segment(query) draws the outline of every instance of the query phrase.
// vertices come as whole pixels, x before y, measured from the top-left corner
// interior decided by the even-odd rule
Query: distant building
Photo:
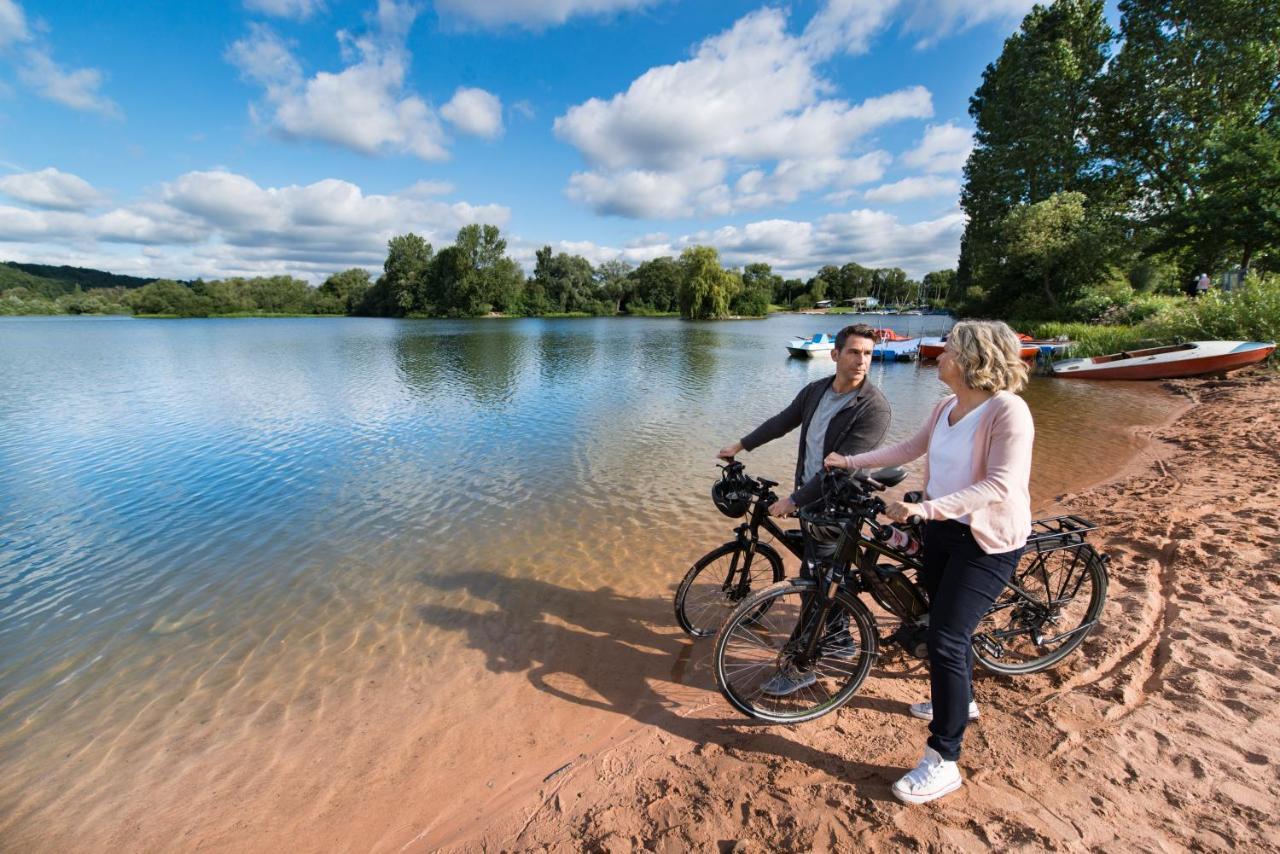
[[[879,302],[877,298],[869,296],[844,299],[841,303],[842,305],[860,308],[878,308]]]
[[[832,300],[820,300],[815,303],[815,308],[823,309],[832,307]]]

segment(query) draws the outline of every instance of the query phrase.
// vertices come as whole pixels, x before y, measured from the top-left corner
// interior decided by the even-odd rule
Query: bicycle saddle
[[[899,467],[892,467],[878,470],[869,474],[868,477],[882,484],[887,487],[891,487],[895,486],[904,480],[907,476],[907,471]]]

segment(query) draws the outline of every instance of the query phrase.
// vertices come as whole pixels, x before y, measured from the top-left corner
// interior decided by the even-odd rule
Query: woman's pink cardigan
[[[1031,528],[1029,484],[1034,434],[1034,425],[1029,409],[1020,396],[1007,391],[999,391],[983,407],[975,436],[971,486],[945,496],[928,498],[920,505],[925,518],[931,520],[955,519],[968,513],[972,533],[979,546],[989,555],[1005,552],[1024,546]],[[912,437],[898,444],[845,458],[851,468],[894,466],[925,456],[924,483],[929,483],[928,448],[936,422],[954,396],[949,396],[938,403],[922,428]]]

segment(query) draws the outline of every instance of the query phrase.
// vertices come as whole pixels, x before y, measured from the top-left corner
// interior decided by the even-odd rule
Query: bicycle
[[[920,570],[918,521],[903,528],[876,521],[886,505],[875,493],[900,483],[907,475],[902,469],[887,469],[872,473],[827,472],[823,476],[824,499],[798,514],[812,526],[829,528],[835,535],[835,553],[818,570],[815,580],[784,580],[744,598],[720,628],[714,650],[714,673],[720,691],[737,710],[753,718],[782,723],[809,721],[842,706],[857,691],[884,647],[896,644],[918,658],[927,656],[923,641],[927,629],[928,595],[916,577]],[[1084,539],[1096,526],[1076,516],[1068,515],[1035,521],[1028,545],[1006,588],[982,619],[973,637],[975,657],[987,670],[1004,674],[1028,674],[1050,668],[1074,651],[1097,624],[1107,591],[1106,559]],[[881,637],[878,622],[861,598],[864,593],[901,623],[889,636]],[[793,689],[788,693],[768,692],[778,675],[785,675]],[[843,611],[842,631],[832,629],[831,611]]]
[[[722,468],[721,478],[711,492],[719,510],[732,518],[747,517],[734,530],[735,538],[703,555],[689,569],[678,587],[674,599],[675,616],[682,629],[691,636],[700,638],[714,635],[727,615],[752,591],[783,580],[785,576],[782,557],[769,543],[760,541],[761,528],[794,555],[804,561],[803,534],[799,529],[782,529],[768,514],[768,509],[778,499],[773,490],[778,482],[746,475],[743,464],[730,459]]]

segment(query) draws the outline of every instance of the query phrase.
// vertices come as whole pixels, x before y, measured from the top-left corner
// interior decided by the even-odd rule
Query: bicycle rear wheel
[[[817,583],[810,580],[790,580],[773,585],[744,599],[720,629],[714,653],[714,668],[717,685],[727,700],[739,711],[753,718],[780,723],[794,723],[814,719],[843,705],[863,683],[878,652],[875,622],[861,601],[841,590],[831,605],[838,618],[819,621]],[[819,634],[816,659],[801,669],[797,665],[797,654],[804,650],[815,629]]]
[[[1007,587],[974,630],[974,655],[984,667],[996,673],[1016,675],[1040,672],[1056,665],[1080,645],[1095,626],[1105,603],[1108,581],[1104,560],[1089,544],[1041,553],[1032,550],[1024,554]]]
[[[781,557],[768,545],[758,544],[751,555],[747,554],[743,545],[735,541],[723,545],[703,556],[689,569],[677,590],[674,600],[675,616],[682,629],[692,637],[709,637],[715,634],[725,619],[747,595],[782,580],[785,576]]]

